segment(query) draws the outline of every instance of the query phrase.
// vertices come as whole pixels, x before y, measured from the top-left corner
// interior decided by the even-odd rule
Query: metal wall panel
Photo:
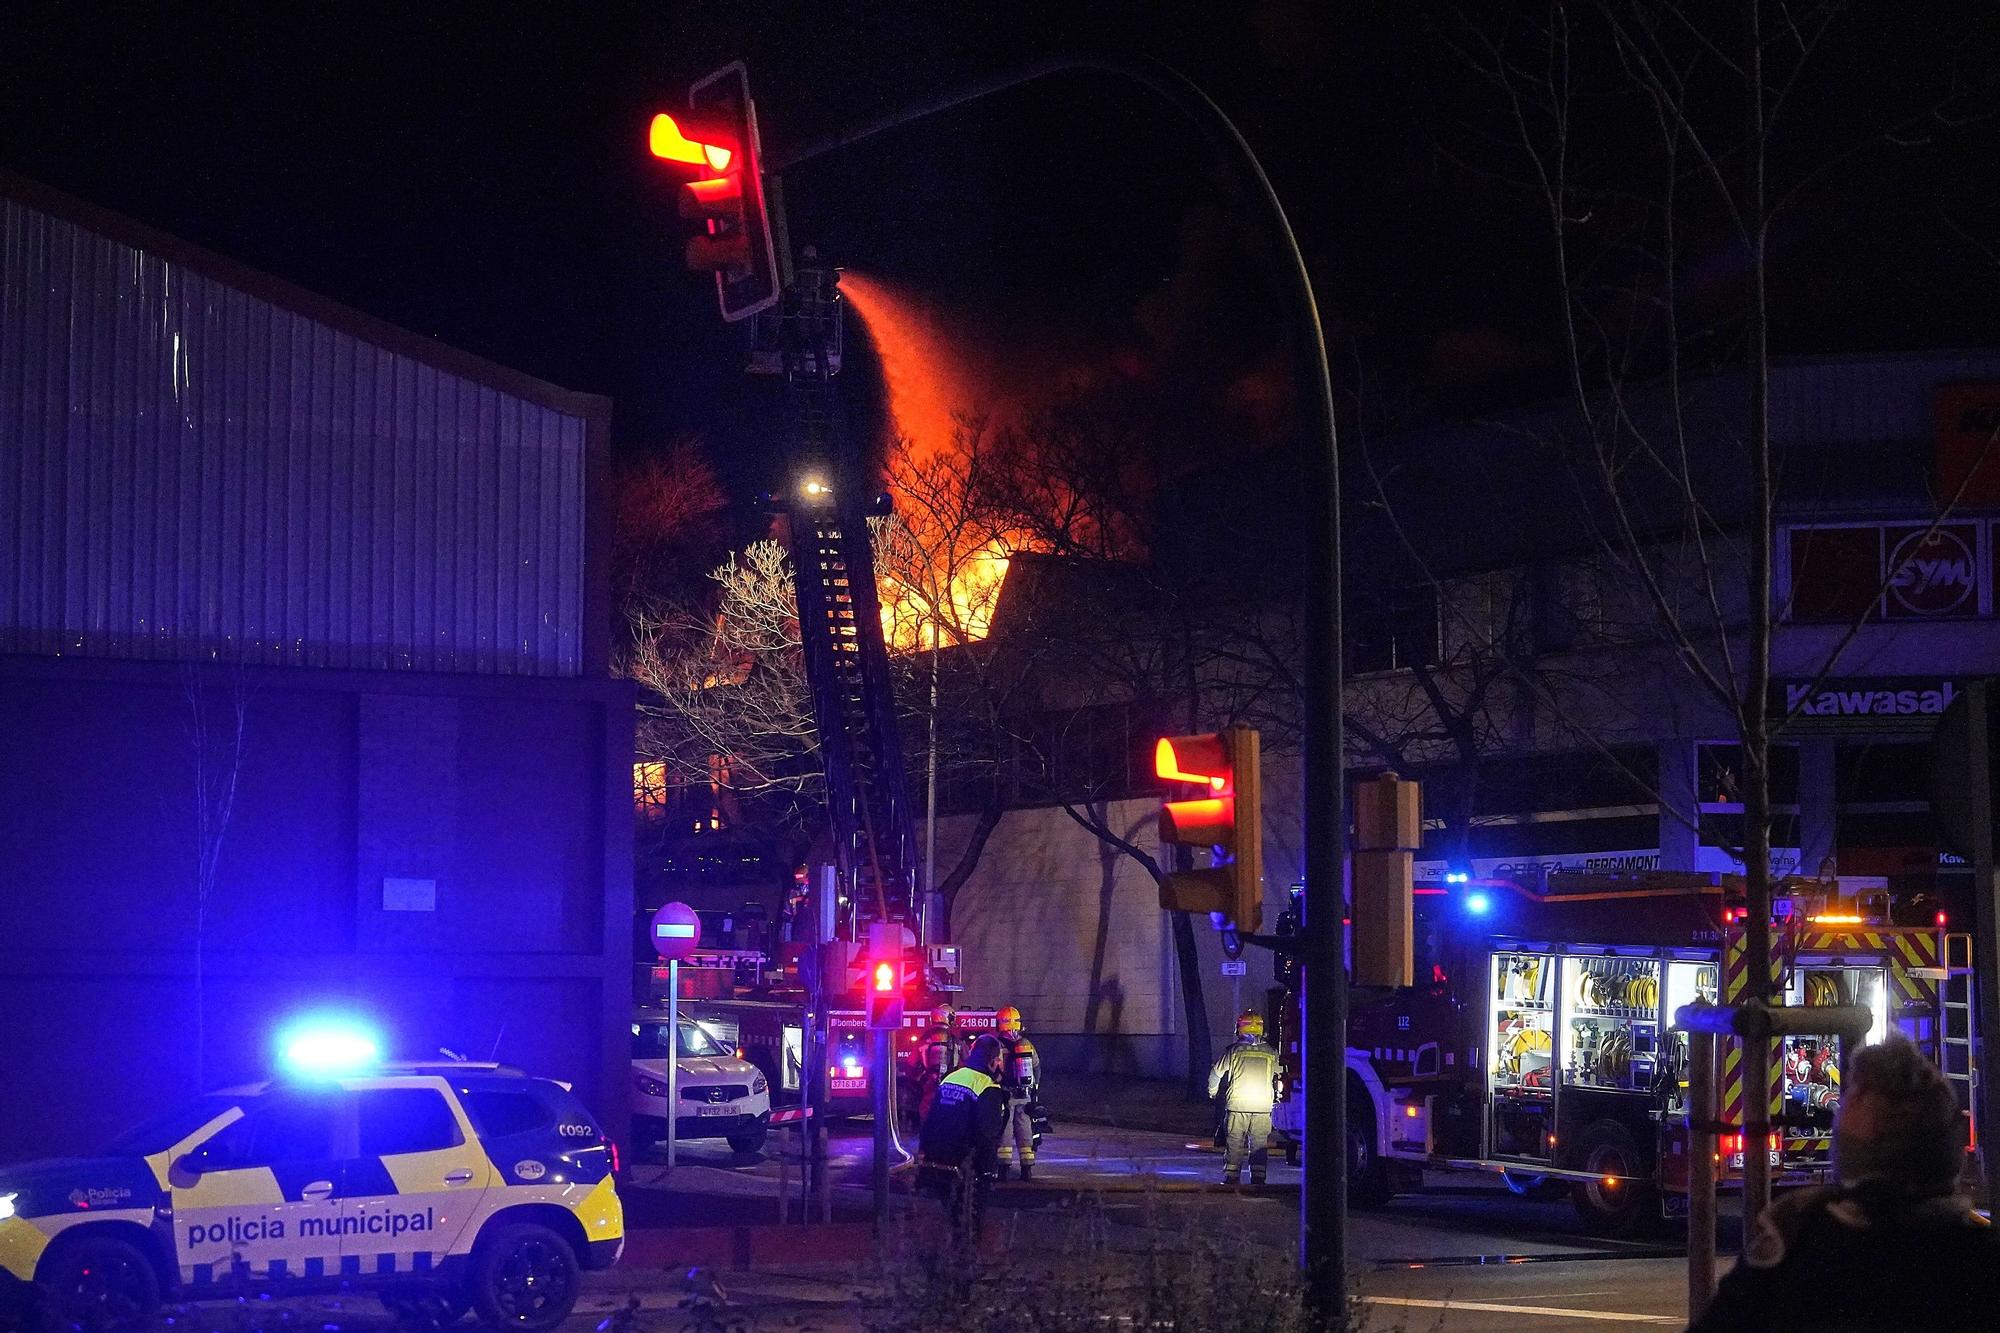
[[[11,199],[0,199],[0,652],[158,658],[457,672],[576,675],[583,670],[586,420],[461,378]]]
[[[1864,355],[1778,362],[1772,377],[1771,419],[1774,438],[1782,444],[1848,445],[1881,442],[1908,443],[1927,442],[1933,434],[1933,397],[1937,386],[1955,381],[2000,381],[2000,356],[1986,352],[1941,351],[1900,354]]]

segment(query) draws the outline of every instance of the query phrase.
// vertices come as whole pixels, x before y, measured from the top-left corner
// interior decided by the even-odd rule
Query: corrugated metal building
[[[0,175],[0,837],[0,1056],[11,1090],[0,1102],[0,1159],[78,1148],[158,1100],[266,1071],[275,1024],[303,1006],[352,1007],[372,1016],[403,1054],[456,1048],[573,1080],[599,1113],[622,1128],[630,983],[630,693],[608,677],[604,491],[609,402],[555,388],[381,322],[19,178]]]

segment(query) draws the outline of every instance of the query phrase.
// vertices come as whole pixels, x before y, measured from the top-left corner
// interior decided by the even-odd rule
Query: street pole
[[[1990,680],[1973,680],[1966,689],[1970,828],[1974,865],[1975,938],[1973,963],[1978,991],[1973,1028],[1976,1039],[1971,1064],[1975,1070],[1973,1114],[1976,1118],[1978,1147],[1989,1207],[2000,1202],[2000,1097],[1994,1094],[1993,1068],[1988,1062],[1987,1034],[2000,1020],[2000,896],[2000,875],[1996,875],[1989,724],[1995,704]]]
[[[1310,494],[1308,510],[1304,684],[1304,890],[1300,938],[1306,1116],[1320,1147],[1306,1146],[1300,1205],[1299,1263],[1311,1312],[1318,1323],[1337,1326],[1346,1316],[1346,1179],[1345,1056],[1347,997],[1345,925],[1340,541],[1337,433],[1323,331],[1306,264],[1281,201],[1253,150],[1224,111],[1187,77],[1163,63],[1112,56],[1072,55],[1047,58],[962,87],[788,152],[766,156],[766,170],[773,175],[870,137],[1024,84],[1065,72],[1105,72],[1141,85],[1206,133],[1236,198],[1262,217],[1279,249],[1308,459],[1303,478]]]
[[[872,1045],[871,1085],[874,1120],[872,1178],[874,1227],[878,1238],[887,1234],[891,1137],[890,1115],[893,1102],[893,1032],[886,1028],[877,1028],[871,1033]]]
[[[839,975],[846,962],[836,941],[838,901],[838,873],[834,864],[817,866],[812,883],[816,955],[819,965],[815,970],[807,1020],[808,1035],[805,1043],[812,1056],[806,1063],[802,1090],[811,1112],[806,1123],[809,1131],[811,1188],[821,1223],[831,1222],[831,1184],[828,1169],[827,1125],[830,1113],[830,980]]]
[[[927,764],[927,814],[924,859],[924,893],[920,918],[919,947],[925,949],[937,941],[934,920],[936,885],[935,869],[937,818],[939,661],[940,626],[934,617],[932,628],[929,730],[929,746]]]
[[[1718,1140],[1715,1126],[1718,1119],[1718,1038],[1709,1032],[1688,1033],[1689,1087],[1687,1137],[1689,1157],[1688,1253],[1688,1321],[1699,1321],[1713,1295],[1715,1286],[1717,1223],[1716,1159]]]
[[[669,960],[670,991],[668,1008],[670,1057],[668,1063],[667,1165],[670,1171],[677,1165],[676,1143],[678,1118],[680,1109],[678,1060],[679,1054],[678,999],[679,987],[678,976],[680,963],[677,958]]]

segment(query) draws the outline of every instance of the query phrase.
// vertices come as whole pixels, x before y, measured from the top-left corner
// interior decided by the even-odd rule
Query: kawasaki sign
[[[1883,677],[1879,678],[1830,678],[1818,681],[1773,681],[1770,704],[1774,718],[1788,718],[1787,730],[1887,729],[1929,731],[1958,695],[1960,683],[1948,678]]]

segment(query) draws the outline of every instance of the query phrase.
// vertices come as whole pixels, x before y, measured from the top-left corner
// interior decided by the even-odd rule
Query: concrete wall
[[[964,949],[968,1006],[1016,1005],[1051,1067],[1177,1077],[1186,1071],[1185,1021],[1169,916],[1158,907],[1156,884],[1140,863],[1095,838],[1057,807],[1012,810],[1001,820],[952,910],[952,939]],[[1267,756],[1264,763],[1267,822],[1265,844],[1265,929],[1271,928],[1300,872],[1300,771],[1295,757]],[[1240,1008],[1259,1008],[1273,976],[1270,953],[1247,950],[1247,976],[1225,979],[1219,938],[1204,919],[1194,924],[1203,993],[1214,1050],[1221,1051]],[[1157,798],[1111,802],[1097,813],[1128,841],[1164,859],[1156,828]],[[940,820],[939,865],[953,865],[971,824],[970,816]]]
[[[320,1006],[364,1012],[380,1024],[392,1056],[432,1057],[442,1046],[570,1081],[613,1132],[623,1134],[631,974],[630,690],[623,683],[0,657],[0,967],[0,1061],[9,1089],[0,1100],[0,1160],[87,1149],[127,1124],[195,1091],[267,1076],[276,1027],[289,1015]],[[245,718],[234,798],[206,904],[197,892],[197,760],[218,796],[231,765],[237,699]],[[397,908],[383,881],[410,881]]]

